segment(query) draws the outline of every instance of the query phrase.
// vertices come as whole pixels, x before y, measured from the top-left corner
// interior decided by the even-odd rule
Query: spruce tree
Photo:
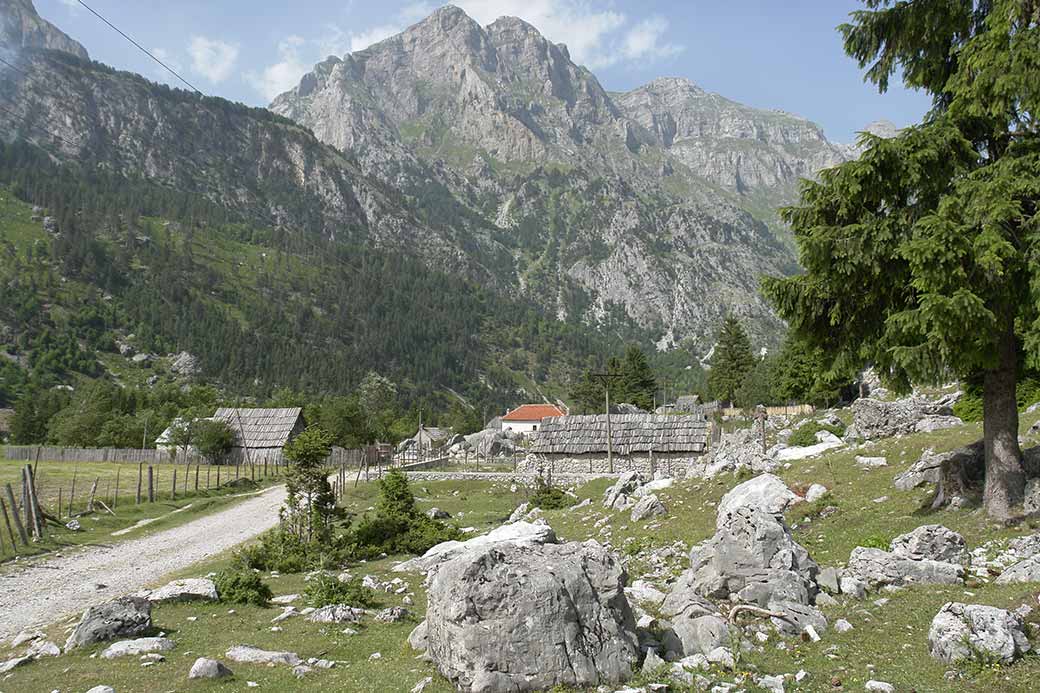
[[[765,292],[796,333],[822,349],[832,363],[857,368],[872,362],[905,389],[912,382],[936,382],[954,376],[983,382],[985,470],[984,506],[991,517],[1006,518],[1023,499],[1025,478],[1018,438],[1017,381],[1021,366],[1040,364],[1040,267],[1035,254],[1040,241],[1040,132],[1035,121],[1040,103],[1036,68],[1040,61],[1040,16],[1036,3],[1019,0],[864,0],[866,9],[853,14],[851,23],[842,27],[846,52],[867,69],[865,77],[883,92],[898,71],[906,85],[932,94],[933,107],[923,122],[888,140],[864,134],[861,158],[823,172],[818,182],[804,182],[799,203],[782,213],[793,229],[805,275],[765,280]]]
[[[755,362],[749,337],[738,320],[732,317],[726,317],[719,335],[711,361],[711,370],[708,376],[708,385],[713,397],[724,402],[733,402],[740,388],[755,366]]]
[[[627,349],[624,360],[620,366],[622,376],[619,380],[619,391],[623,393],[624,401],[635,405],[644,410],[649,410],[653,408],[657,384],[655,376],[644,353],[638,346],[632,345]]]

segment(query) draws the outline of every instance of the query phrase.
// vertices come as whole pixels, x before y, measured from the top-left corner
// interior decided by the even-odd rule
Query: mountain
[[[626,94],[609,93],[589,70],[572,62],[566,46],[552,43],[520,18],[503,17],[484,28],[454,6],[446,6],[398,35],[342,58],[330,57],[272,103],[271,110],[311,129],[320,140],[357,157],[361,172],[390,184],[412,186],[417,176],[432,177],[473,213],[488,235],[512,257],[512,267],[499,266],[498,281],[512,285],[555,315],[575,317],[591,325],[617,311],[636,321],[663,348],[687,340],[705,353],[724,314],[734,314],[747,321],[755,340],[770,345],[783,328],[757,292],[759,276],[797,271],[788,237],[775,216],[776,205],[794,200],[798,180],[848,158],[847,149],[828,142],[818,126],[792,115],[749,108],[704,91],[684,79],[662,79]]]
[[[83,59],[89,59],[86,49],[50,23],[39,16],[31,0],[0,0],[0,44],[14,49],[23,48],[42,48],[66,52]]]

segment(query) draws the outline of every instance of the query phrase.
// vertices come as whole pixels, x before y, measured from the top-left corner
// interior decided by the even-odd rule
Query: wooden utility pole
[[[606,412],[607,434],[607,452],[609,473],[614,473],[613,454],[611,413],[610,396],[610,381],[614,379],[621,378],[621,374],[601,373],[593,373],[592,376],[602,380],[605,388]]]
[[[2,512],[7,530],[11,543],[13,552],[17,552],[16,545],[15,535],[12,529],[11,522],[8,515],[8,511],[5,503],[1,497],[0,500],[0,512]]]
[[[763,454],[766,454],[767,450],[766,445],[766,421],[768,418],[768,413],[764,405],[758,405],[756,408],[755,419],[759,422],[762,450]]]

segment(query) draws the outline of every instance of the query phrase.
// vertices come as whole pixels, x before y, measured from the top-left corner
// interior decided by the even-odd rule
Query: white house
[[[543,419],[564,416],[565,412],[555,405],[541,404],[525,404],[511,411],[502,418],[502,430],[506,432],[511,431],[517,434],[527,435],[538,431]]]

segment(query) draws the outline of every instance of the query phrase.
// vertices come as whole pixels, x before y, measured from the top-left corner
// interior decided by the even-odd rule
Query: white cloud
[[[621,46],[621,54],[626,58],[631,60],[661,58],[671,57],[680,53],[684,50],[683,46],[666,42],[664,37],[670,27],[668,23],[662,16],[655,16],[640,22],[627,31]]]
[[[349,40],[349,52],[357,52],[399,33],[404,29],[401,26],[388,24],[375,27],[359,33],[353,34],[348,34]]]
[[[215,39],[211,39],[201,36],[193,36],[188,47],[188,52],[192,60],[192,67],[195,72],[203,76],[212,83],[216,84],[224,81],[230,76],[237,61],[239,52],[239,46]]]
[[[278,47],[279,61],[269,66],[259,73],[251,72],[246,75],[246,81],[269,101],[296,86],[302,77],[310,68],[310,64],[305,62],[301,56],[300,51],[308,42],[301,37],[293,35],[280,42]]]
[[[61,4],[67,7],[70,12],[74,14],[79,12],[83,7],[75,0],[60,0]]]
[[[167,50],[163,48],[154,48],[150,50],[154,56],[178,73],[184,72],[182,63],[172,54]],[[169,83],[181,87],[183,86],[178,79],[167,70],[159,65],[154,65],[151,69],[152,73],[158,81]]]

